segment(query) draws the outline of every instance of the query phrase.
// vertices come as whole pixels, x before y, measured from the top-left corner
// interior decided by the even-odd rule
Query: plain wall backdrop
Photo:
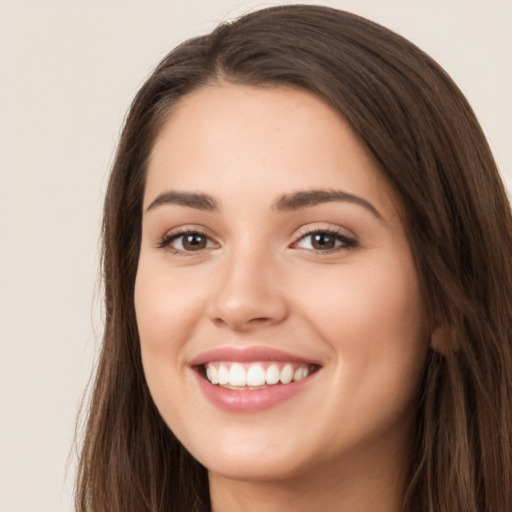
[[[45,0],[0,0],[0,451],[0,512],[64,512],[72,510],[72,489],[76,460],[71,449],[77,412],[101,339],[101,298],[98,275],[99,238],[102,198],[117,139],[130,101],[155,64],[180,40],[209,31],[220,21],[260,7],[284,2],[253,2],[229,0],[113,0],[109,1]],[[425,50],[447,70],[467,96],[483,126],[508,187],[512,191],[512,0],[334,0],[317,2],[358,13],[397,31]]]

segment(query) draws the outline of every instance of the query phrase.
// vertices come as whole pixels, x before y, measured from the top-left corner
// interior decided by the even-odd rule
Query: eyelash
[[[164,235],[157,245],[158,248],[167,250],[173,254],[181,256],[193,256],[197,252],[198,254],[202,250],[194,251],[189,251],[175,248],[171,245],[174,241],[184,237],[188,235],[196,235],[204,238],[208,241],[211,241],[211,237],[210,237],[203,231],[199,229],[193,229],[185,227],[174,232],[173,233]]]
[[[304,233],[300,235],[296,242],[291,245],[295,246],[300,242],[315,235],[325,235],[334,238],[335,243],[341,242],[340,246],[325,250],[315,249],[303,249],[309,252],[323,256],[356,249],[358,246],[357,240],[348,236],[339,230],[333,229],[328,229],[319,227],[314,229],[308,228]]]
[[[301,249],[321,256],[357,249],[358,245],[356,239],[347,236],[340,231],[333,229],[317,228],[313,229],[309,228],[300,234],[297,240],[291,244],[291,247],[297,246],[298,243],[308,238],[319,234],[334,237],[335,243],[340,241],[342,243],[337,247],[325,250],[315,249]],[[157,245],[158,248],[165,249],[173,254],[187,257],[201,252],[212,247],[207,247],[194,251],[189,251],[172,247],[172,243],[182,237],[189,235],[194,235],[204,237],[207,241],[206,243],[213,241],[205,232],[199,229],[194,229],[184,228],[172,233],[164,235]],[[295,248],[300,249],[300,247]]]

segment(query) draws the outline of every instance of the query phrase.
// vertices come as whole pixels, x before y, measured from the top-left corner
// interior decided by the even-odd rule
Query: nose
[[[225,262],[225,267],[219,274],[216,289],[209,304],[208,313],[211,320],[219,326],[223,326],[239,332],[247,332],[278,324],[284,321],[288,314],[288,306],[284,291],[277,277],[278,271],[268,258],[253,254],[248,257],[241,254]]]

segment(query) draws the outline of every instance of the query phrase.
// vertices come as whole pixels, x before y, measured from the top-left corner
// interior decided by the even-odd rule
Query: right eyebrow
[[[179,205],[205,211],[218,211],[219,209],[218,205],[214,198],[206,194],[188,192],[172,191],[168,191],[158,195],[150,204],[145,211],[147,212],[159,206],[169,204]]]

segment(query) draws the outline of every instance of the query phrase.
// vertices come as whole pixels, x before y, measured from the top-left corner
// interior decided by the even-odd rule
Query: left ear
[[[430,343],[430,347],[435,351],[444,356],[451,354],[459,349],[459,343],[456,334],[456,330],[450,325],[446,324],[442,324],[437,326],[432,330]]]

